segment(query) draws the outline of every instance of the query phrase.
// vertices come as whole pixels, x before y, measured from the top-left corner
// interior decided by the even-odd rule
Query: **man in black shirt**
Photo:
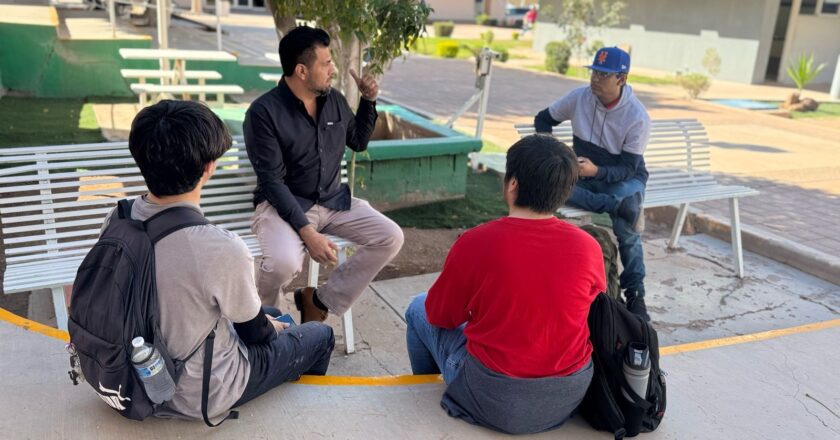
[[[366,201],[351,197],[349,187],[340,182],[340,169],[345,146],[357,151],[365,151],[377,118],[375,99],[378,93],[378,86],[372,78],[363,79],[350,70],[362,95],[355,116],[343,95],[330,87],[335,71],[329,48],[330,38],[324,30],[302,26],[291,31],[281,39],[279,50],[284,76],[277,86],[252,103],[246,115],[244,129],[247,152],[258,179],[254,202],[256,207],[252,227],[259,240],[263,254],[257,277],[257,286],[263,304],[276,305],[285,288],[301,270],[305,251],[320,264],[336,264],[335,247],[323,234],[339,235],[360,245],[352,258],[334,271],[322,287],[295,290],[294,297],[302,322],[326,319],[327,311],[342,315],[360,295],[377,273],[397,254],[403,243],[403,234],[398,225],[371,207]]]

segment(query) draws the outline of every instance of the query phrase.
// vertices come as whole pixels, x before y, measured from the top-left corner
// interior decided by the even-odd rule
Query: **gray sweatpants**
[[[594,369],[591,360],[578,371],[568,376],[527,379],[509,377],[495,372],[487,368],[471,355],[467,355],[464,359],[463,367],[455,380],[448,385],[440,404],[449,415],[479,425],[510,434],[527,434],[541,432],[556,428],[563,424],[582,401],[592,378]]]
[[[339,211],[315,205],[306,212],[307,219],[319,232],[344,238],[358,244],[351,258],[332,272],[326,283],[318,288],[318,298],[332,313],[340,315],[346,312],[382,268],[396,256],[403,243],[403,233],[398,225],[373,208],[365,200],[353,198],[350,211]],[[281,218],[274,207],[265,201],[256,206],[251,229],[256,235],[263,253],[256,277],[258,292],[264,305],[281,306],[279,299],[291,282],[301,271],[305,255],[305,245],[296,231]]]

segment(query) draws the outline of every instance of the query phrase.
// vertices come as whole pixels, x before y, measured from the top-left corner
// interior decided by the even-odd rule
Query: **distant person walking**
[[[523,25],[522,29],[521,36],[524,36],[528,31],[532,29],[536,21],[537,15],[537,9],[536,5],[531,5],[529,11],[525,15],[523,19]]]

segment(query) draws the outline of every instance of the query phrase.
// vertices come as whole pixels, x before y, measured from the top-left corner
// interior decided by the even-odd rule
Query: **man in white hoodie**
[[[628,309],[649,321],[644,299],[645,291],[643,282],[645,274],[641,237],[636,227],[639,218],[648,175],[643,157],[650,131],[650,119],[644,107],[626,83],[630,65],[630,57],[628,53],[616,47],[598,49],[592,64],[590,85],[573,90],[537,114],[534,121],[536,132],[551,133],[552,127],[570,119],[573,130],[573,148],[579,159],[580,178],[567,203],[590,211],[611,214],[614,232],[619,242],[619,253],[624,269],[620,276],[620,283],[626,297]]]

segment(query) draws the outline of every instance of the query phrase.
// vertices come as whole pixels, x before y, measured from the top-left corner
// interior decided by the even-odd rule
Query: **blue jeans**
[[[615,216],[614,212],[621,200],[638,192],[644,197],[645,183],[637,179],[615,183],[610,183],[593,179],[582,179],[577,182],[568,201],[571,205],[597,213],[609,213],[611,218],[614,232],[618,241],[618,249],[623,268],[620,278],[620,284],[622,289],[636,292],[640,296],[644,296],[644,287],[643,282],[645,275],[644,257],[640,234],[636,232],[633,225],[622,219]]]
[[[426,314],[425,307],[426,293],[422,293],[413,298],[405,314],[407,326],[406,341],[411,366],[413,374],[437,374],[442,373],[444,381],[449,384],[456,378],[462,369],[464,360],[467,354],[466,347],[466,338],[463,332],[464,324],[452,330],[443,329],[429,324]]]

